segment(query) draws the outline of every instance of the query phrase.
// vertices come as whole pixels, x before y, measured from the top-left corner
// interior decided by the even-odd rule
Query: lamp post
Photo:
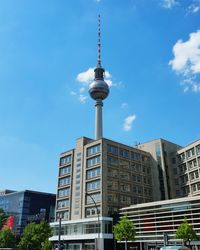
[[[99,210],[95,201],[91,194],[90,194],[86,192],[86,196],[87,194],[91,199],[93,202],[97,211],[98,223],[98,231],[97,246],[97,250],[98,250],[99,241],[100,237],[100,225],[99,214]]]
[[[59,222],[58,235],[58,250],[62,249],[60,248],[61,244],[60,245],[61,241],[61,221],[62,219],[60,214],[59,218]]]

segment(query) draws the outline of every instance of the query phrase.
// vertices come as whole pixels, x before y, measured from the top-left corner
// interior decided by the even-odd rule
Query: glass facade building
[[[24,227],[31,221],[39,221],[43,219],[48,220],[46,221],[54,220],[56,195],[52,194],[33,191],[27,190],[18,192],[14,191],[10,191],[10,192],[5,190],[0,192],[0,207],[9,215],[14,217],[14,225],[13,229],[16,235],[20,235],[23,231]]]

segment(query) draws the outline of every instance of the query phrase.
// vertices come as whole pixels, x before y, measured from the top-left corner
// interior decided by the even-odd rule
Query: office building
[[[134,243],[130,243],[129,246],[137,246],[136,249],[142,249],[146,250],[150,249],[155,250],[164,245],[164,233],[166,234],[168,239],[167,244],[169,245],[182,244],[182,240],[176,239],[175,234],[177,229],[186,217],[188,223],[189,223],[200,237],[200,196],[195,196],[191,197],[187,197],[169,200],[152,202],[143,204],[132,205],[121,209],[121,215],[127,215],[129,219],[133,221],[135,225],[136,229],[136,240]],[[191,242],[191,245],[194,245],[200,247],[200,241]]]
[[[177,168],[175,172],[174,173],[175,182],[176,186],[176,195],[177,197],[190,196],[200,195],[200,140],[198,140],[181,149],[177,151]]]
[[[103,138],[97,140],[93,140],[88,138],[82,137],[77,140],[76,148],[63,153],[60,157],[57,198],[56,207],[56,214],[57,222],[52,223],[54,230],[54,235],[51,240],[58,241],[58,234],[59,218],[62,217],[62,233],[61,238],[69,248],[77,244],[81,250],[84,245],[84,249],[95,249],[95,239],[98,238],[98,224],[100,224],[99,246],[103,249],[109,249],[113,237],[112,232],[112,218],[118,213],[120,208],[128,205],[152,201],[152,185],[151,158],[150,154],[141,150]],[[90,247],[93,243],[93,248]],[[90,226],[88,230],[88,223]]]
[[[13,232],[17,235],[21,235],[27,223],[35,221],[38,222],[44,219],[48,221],[54,220],[56,195],[55,194],[39,192],[27,190],[23,191],[18,191],[4,190],[0,192],[0,206],[9,216],[13,216],[14,218]]]
[[[156,139],[154,140],[137,145],[138,148],[143,150],[149,152],[153,158],[153,164],[152,168],[153,174],[153,180],[154,184],[153,188],[154,200],[164,200],[174,198],[176,197],[176,193],[174,173],[176,168],[177,168],[177,151],[183,147],[163,139]]]

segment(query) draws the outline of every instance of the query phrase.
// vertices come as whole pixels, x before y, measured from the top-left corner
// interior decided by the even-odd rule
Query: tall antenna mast
[[[102,118],[103,120],[102,113],[103,101],[109,94],[109,88],[108,84],[104,81],[104,72],[105,72],[104,68],[101,67],[101,59],[100,54],[101,50],[100,31],[100,15],[98,15],[98,53],[97,66],[94,70],[94,76],[95,74],[94,80],[90,85],[89,89],[89,93],[92,99],[94,99],[96,101],[95,106],[96,111],[95,122],[95,139],[99,139],[103,137],[103,125]]]
[[[101,67],[101,42],[100,37],[101,39],[100,25],[100,13],[98,16],[98,56],[97,67]]]

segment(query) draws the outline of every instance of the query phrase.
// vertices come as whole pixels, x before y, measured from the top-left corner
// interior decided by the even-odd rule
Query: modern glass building
[[[156,247],[164,245],[164,232],[168,237],[168,241],[170,245],[178,244],[182,244],[181,240],[176,239],[175,236],[176,231],[179,226],[184,220],[186,218],[188,223],[191,224],[196,233],[200,236],[200,196],[193,197],[188,197],[147,203],[143,204],[133,205],[121,209],[121,215],[127,215],[129,219],[135,223],[136,231],[136,242],[140,242],[142,249],[156,249]],[[197,241],[190,244],[200,247],[200,242]]]
[[[54,194],[39,192],[27,190],[18,192],[14,191],[5,190],[0,192],[0,208],[4,209],[7,214],[14,217],[14,225],[13,229],[16,235],[20,235],[23,231],[24,227],[31,221],[40,221],[44,219],[48,221],[54,220],[56,195]]]

